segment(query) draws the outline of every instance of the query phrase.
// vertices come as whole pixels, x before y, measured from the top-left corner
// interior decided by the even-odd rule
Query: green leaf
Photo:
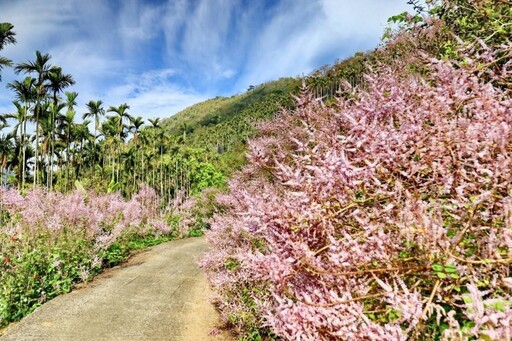
[[[475,323],[471,321],[467,321],[463,323],[463,325],[462,329],[463,333],[469,333],[469,332],[475,325]]]
[[[490,304],[486,304],[487,307],[493,308],[501,312],[505,312],[506,308],[510,303],[506,301],[497,301]]]
[[[443,279],[447,277],[447,275],[445,273],[441,272],[436,272],[436,275],[441,279]]]
[[[465,304],[469,304],[473,302],[471,298],[472,297],[467,296],[469,295],[465,295],[462,297]]]
[[[441,264],[437,263],[436,263],[432,265],[432,269],[437,272],[442,272],[443,270],[443,266]]]
[[[118,189],[119,185],[119,183],[116,183],[113,178],[108,185],[107,189],[107,193],[111,193],[116,191]]]
[[[484,334],[480,334],[479,337],[479,339],[486,341],[492,341],[493,339],[489,336]]]
[[[79,180],[75,180],[75,183],[74,184],[76,189],[80,191],[85,193],[86,191],[83,185]]]
[[[456,273],[457,271],[457,267],[456,269],[455,265],[445,265],[444,270],[447,273]]]
[[[408,12],[403,12],[397,15],[392,16],[388,19],[388,23],[401,23],[405,21],[408,14]]]

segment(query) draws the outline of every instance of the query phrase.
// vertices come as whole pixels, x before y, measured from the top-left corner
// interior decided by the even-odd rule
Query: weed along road
[[[147,340],[232,340],[227,332],[211,332],[220,326],[219,314],[208,301],[209,290],[205,276],[195,262],[208,248],[205,237],[168,242],[154,247],[133,257],[124,265],[107,271],[79,289],[51,300],[40,307],[33,313],[18,323],[7,328],[0,340]]]

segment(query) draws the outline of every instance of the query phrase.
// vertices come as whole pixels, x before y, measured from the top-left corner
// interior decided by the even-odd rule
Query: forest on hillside
[[[257,122],[274,117],[279,110],[295,106],[290,94],[298,93],[300,79],[286,78],[252,87],[245,93],[228,98],[220,97],[195,105],[167,119],[147,119],[132,115],[129,104],[108,105],[99,100],[88,100],[85,113],[77,110],[78,93],[67,90],[75,84],[74,77],[52,62],[52,56],[36,50],[34,59],[16,63],[4,57],[0,59],[0,68],[11,67],[20,78],[5,85],[13,98],[13,112],[0,114],[0,320],[0,327],[21,318],[46,301],[61,293],[69,291],[75,284],[88,280],[102,270],[125,260],[132,251],[175,238],[201,235],[209,225],[208,221],[215,208],[215,194],[226,187],[226,179],[245,163],[246,143],[254,135]],[[16,44],[15,26],[3,22],[0,26],[0,50],[8,44]]]
[[[76,112],[78,93],[64,90],[75,83],[71,74],[65,74],[60,67],[51,65],[51,56],[37,51],[35,59],[14,65],[16,73],[27,76],[6,85],[13,91],[15,112],[1,115],[1,166],[3,186],[16,186],[19,190],[40,186],[64,192],[73,190],[77,181],[86,188],[101,192],[118,191],[129,198],[143,182],[149,184],[168,202],[177,196],[179,191],[184,191],[186,195],[195,194],[207,187],[218,187],[222,185],[224,177],[243,162],[237,154],[243,154],[243,145],[253,132],[253,124],[258,120],[271,117],[279,109],[292,105],[289,94],[298,90],[298,80],[284,79],[257,87],[249,93],[229,98],[218,98],[187,109],[168,120],[150,119],[146,122],[140,117],[131,116],[129,104],[106,107],[101,100],[92,100],[87,103],[87,111],[81,114]],[[202,116],[194,120],[194,111],[197,106]],[[8,37],[11,30],[3,34]]]
[[[6,85],[13,97],[13,112],[0,115],[0,327],[23,317],[45,302],[127,258],[132,251],[172,239],[206,233],[211,249],[200,262],[215,293],[215,301],[225,320],[245,340],[512,340],[512,98],[512,10],[507,0],[408,0],[414,10],[391,16],[379,47],[320,68],[301,78],[285,78],[251,87],[246,92],[230,97],[217,97],[192,106],[167,119],[143,119],[130,114],[130,105],[89,100],[86,112],[77,112],[77,92],[68,91],[75,81],[44,52],[36,51],[34,60],[14,62],[0,55],[0,71],[11,66],[20,78]],[[4,22],[0,26],[0,53],[7,44],[16,44],[15,26]]]

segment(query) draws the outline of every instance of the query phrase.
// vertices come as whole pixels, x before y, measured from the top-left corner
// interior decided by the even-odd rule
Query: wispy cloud
[[[177,112],[193,104],[207,99],[207,97],[196,93],[192,90],[186,89],[175,85],[173,81],[173,76],[176,75],[176,71],[172,69],[163,69],[159,70],[151,70],[142,74],[137,74],[127,75],[126,79],[126,83],[111,88],[104,101],[116,106],[123,103],[128,103],[130,106],[130,111],[133,115],[145,118],[158,117],[168,117]]]
[[[159,5],[155,6],[151,5],[147,5],[136,0],[126,0],[123,4],[122,10],[120,14],[120,35],[128,40],[143,41],[155,38],[161,33],[161,25],[163,5]]]
[[[130,104],[134,115],[167,117],[195,102],[218,95],[228,95],[245,90],[249,84],[257,84],[283,76],[293,76],[309,72],[325,63],[331,63],[337,58],[344,58],[358,51],[371,49],[377,45],[387,17],[406,9],[405,0],[357,0],[287,0],[269,1],[219,0],[117,0],[113,1],[95,0],[84,1],[80,0],[20,0],[0,2],[1,21],[13,22],[19,44],[5,47],[0,53],[18,62],[32,60],[36,49],[50,53],[54,64],[61,66],[65,72],[73,75],[78,84],[72,90],[78,91],[82,112],[86,102],[92,99],[101,99],[108,105]],[[0,110],[8,109],[12,96],[9,90],[0,90]],[[17,77],[11,71],[3,71],[4,84]]]
[[[359,51],[364,51],[376,47],[383,32],[387,18],[407,8],[403,1],[390,1],[360,0],[356,2],[352,1],[327,0],[313,1],[303,0],[297,1],[282,1],[251,47],[251,57],[246,64],[246,71],[238,83],[241,88],[283,76],[293,76],[309,72],[325,63],[332,63],[335,58],[345,58]]]
[[[237,39],[236,33],[239,28],[241,18],[236,15],[241,8],[236,2],[225,0],[214,1],[202,0],[197,2],[183,1],[168,1],[166,8],[166,15],[164,19],[164,34],[166,42],[166,54],[169,59],[191,73],[192,79],[199,79],[203,82],[215,82],[216,80],[230,78],[236,74],[236,69],[240,63],[239,59],[240,53],[232,48],[233,39]]]

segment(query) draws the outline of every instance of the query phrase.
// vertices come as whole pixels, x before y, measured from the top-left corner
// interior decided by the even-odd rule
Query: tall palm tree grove
[[[78,93],[67,90],[76,83],[73,76],[65,73],[61,67],[52,65],[50,54],[36,51],[33,59],[16,63],[0,55],[0,71],[6,66],[13,66],[15,74],[22,75],[21,79],[10,81],[7,86],[13,93],[13,109],[8,113],[0,113],[0,184],[15,185],[21,190],[44,185],[48,190],[71,191],[75,185],[100,191],[119,190],[123,195],[131,196],[143,182],[153,186],[167,201],[181,193],[193,193],[194,172],[214,158],[209,156],[206,144],[194,145],[196,138],[185,136],[195,128],[184,124],[181,130],[175,134],[168,129],[167,123],[159,118],[144,120],[148,113],[140,113],[141,117],[129,115],[130,106],[126,103],[116,106],[106,106],[102,100],[91,100],[85,104],[85,110],[79,112],[77,99]],[[0,51],[7,45],[16,43],[13,25],[0,22]],[[94,128],[93,135],[88,128]]]
[[[83,114],[83,119],[92,118],[94,119],[94,129],[93,156],[93,160],[97,160],[96,150],[96,146],[98,138],[97,132],[100,125],[100,118],[105,115],[105,111],[103,107],[103,102],[100,100],[95,101],[91,99],[86,105],[88,111]],[[93,169],[93,176],[95,176],[95,166]]]
[[[25,183],[26,175],[26,164],[27,134],[27,123],[29,119],[29,111],[31,106],[35,99],[36,93],[35,85],[37,81],[31,77],[26,77],[22,82],[15,80],[6,86],[15,92],[16,100],[12,103],[16,106],[17,111],[12,118],[16,119],[18,123],[16,127],[16,131],[19,131],[19,141],[21,156],[21,163],[18,187],[23,188]],[[21,108],[19,103],[23,103]]]
[[[63,74],[61,67],[53,66],[48,74],[48,82],[47,87],[52,93],[53,104],[52,106],[53,110],[50,110],[49,124],[50,132],[49,131],[50,139],[49,165],[48,188],[52,190],[53,184],[53,165],[55,146],[55,127],[56,129],[55,120],[56,120],[60,110],[55,110],[60,107],[59,102],[58,94],[71,85],[76,84],[71,74]]]
[[[36,147],[35,150],[35,159],[34,178],[33,182],[35,186],[38,182],[38,149],[40,125],[40,119],[42,114],[43,108],[42,102],[47,93],[45,82],[48,78],[53,67],[49,63],[51,56],[48,54],[44,54],[39,51],[36,51],[36,57],[35,61],[29,61],[21,63],[15,66],[15,71],[18,75],[20,73],[37,74],[36,83],[36,101],[34,109],[35,113],[34,118],[36,123],[35,140]]]

